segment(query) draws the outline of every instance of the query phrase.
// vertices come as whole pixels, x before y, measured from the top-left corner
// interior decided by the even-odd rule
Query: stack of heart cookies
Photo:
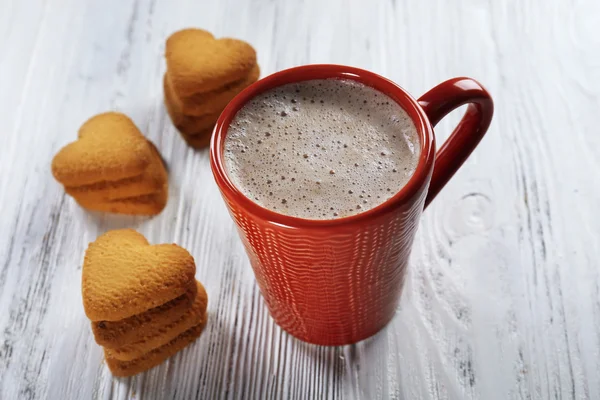
[[[157,215],[166,205],[168,194],[168,176],[160,154],[154,145],[145,138],[130,118],[123,114],[115,112],[108,112],[92,117],[81,126],[78,135],[78,140],[67,145],[57,153],[52,162],[52,171],[55,178],[64,185],[66,192],[74,198],[84,208],[97,211],[137,215]]]
[[[248,43],[240,40],[228,38],[217,39],[209,32],[199,29],[184,29],[171,35],[166,42],[166,56],[167,70],[163,80],[163,85],[166,109],[173,123],[190,146],[196,148],[208,146],[214,125],[220,114],[228,103],[245,88],[257,80],[260,74],[255,51]]]
[[[150,245],[143,235],[131,229],[108,231],[90,244],[86,252],[82,274],[82,294],[85,313],[92,322],[92,329],[97,343],[104,347],[105,359],[114,376],[131,376],[156,366],[198,338],[206,324],[208,299],[204,286],[194,278],[196,269],[193,257],[184,249],[174,244]]]

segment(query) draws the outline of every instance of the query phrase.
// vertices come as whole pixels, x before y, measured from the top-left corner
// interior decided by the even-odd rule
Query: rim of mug
[[[329,227],[356,223],[392,212],[402,203],[407,201],[417,194],[432,172],[435,155],[435,139],[432,127],[427,116],[417,101],[404,89],[390,80],[373,72],[354,67],[332,64],[309,64],[279,71],[257,81],[240,92],[225,108],[217,120],[210,143],[210,165],[217,184],[225,197],[238,204],[247,212],[259,218],[280,225],[294,228],[319,227]],[[395,195],[375,207],[360,213],[333,219],[309,219],[282,214],[268,209],[256,203],[240,191],[230,179],[226,171],[223,154],[225,139],[231,122],[236,114],[249,100],[266,91],[287,84],[315,79],[349,79],[360,82],[381,92],[391,98],[406,111],[415,125],[420,140],[421,152],[416,169],[408,181]]]

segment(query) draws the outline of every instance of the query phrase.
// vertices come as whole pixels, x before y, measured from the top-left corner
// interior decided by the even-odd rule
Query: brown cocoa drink
[[[401,106],[379,91],[352,80],[336,79],[322,79],[288,84],[263,92],[248,102],[237,112],[227,132],[224,151],[226,170],[232,182],[246,196],[263,207],[282,214],[308,219],[334,219],[354,215],[376,207],[395,195],[408,181],[416,169],[420,153],[419,137],[414,123]]]

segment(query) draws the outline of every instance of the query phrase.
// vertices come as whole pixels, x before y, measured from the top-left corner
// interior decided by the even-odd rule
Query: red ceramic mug
[[[301,340],[322,345],[340,345],[354,343],[375,334],[391,320],[398,304],[406,274],[409,255],[421,213],[453,175],[477,145],[487,130],[493,116],[493,102],[487,91],[477,82],[468,78],[455,78],[436,86],[417,100],[396,84],[374,73],[351,67],[335,65],[307,65],[278,72],[251,85],[231,101],[218,119],[211,144],[211,167],[220,191],[237,226],[261,291],[272,317],[285,330]],[[332,220],[310,220],[279,214],[260,206],[242,194],[229,178],[224,166],[223,149],[229,125],[238,110],[257,94],[281,85],[307,80],[337,78],[355,80],[372,87],[392,98],[407,111],[417,128],[421,145],[421,153],[415,173],[404,187],[390,199],[374,208],[359,214]],[[436,153],[433,127],[448,113],[463,104],[469,104],[466,113],[452,134]]]

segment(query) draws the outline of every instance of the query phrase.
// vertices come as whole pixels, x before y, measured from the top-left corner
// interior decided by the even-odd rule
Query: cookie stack
[[[168,194],[168,176],[160,154],[154,145],[145,138],[130,118],[121,113],[109,112],[92,117],[81,126],[78,135],[78,140],[69,144],[60,150],[52,161],[52,171],[55,178],[64,185],[66,192],[74,198],[84,208],[97,211],[136,215],[157,215],[166,205]]]
[[[200,29],[185,29],[172,34],[168,39],[166,45],[166,55],[167,71],[163,80],[163,85],[166,109],[173,123],[190,146],[196,148],[208,146],[214,125],[220,114],[228,103],[245,88],[257,80],[260,74],[260,70],[257,64],[255,50],[246,42],[229,38],[215,39],[211,33]]]
[[[131,376],[156,366],[195,340],[201,333],[207,321],[207,295],[202,284],[194,279],[196,269],[193,257],[184,249],[174,244],[150,245],[143,235],[131,229],[108,231],[90,244],[86,252],[82,274],[82,294],[85,313],[92,322],[92,329],[97,343],[104,347],[106,363],[114,376]]]

